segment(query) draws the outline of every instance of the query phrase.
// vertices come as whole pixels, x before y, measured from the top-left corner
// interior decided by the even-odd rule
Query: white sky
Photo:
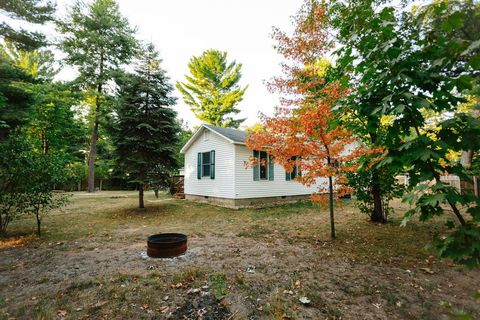
[[[243,64],[241,85],[249,85],[243,100],[238,106],[242,111],[237,117],[248,119],[243,124],[250,125],[258,121],[258,112],[272,114],[274,107],[279,104],[278,98],[267,91],[264,81],[281,73],[280,65],[281,58],[273,48],[275,42],[269,37],[274,26],[286,31],[291,30],[291,16],[295,14],[303,0],[169,0],[117,0],[123,15],[127,17],[131,24],[138,27],[138,37],[143,40],[153,42],[163,60],[163,66],[174,85],[176,81],[184,81],[184,76],[188,71],[187,65],[192,55],[198,55],[210,48],[227,51],[229,61],[234,60]],[[184,119],[191,128],[200,123],[183,101],[179,92],[175,91],[174,95],[178,98],[176,109],[180,118]],[[57,0],[58,10],[62,16],[65,12],[65,8],[71,4],[73,0]]]

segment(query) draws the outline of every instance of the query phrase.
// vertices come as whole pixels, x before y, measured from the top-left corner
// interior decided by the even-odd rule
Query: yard
[[[330,241],[327,209],[306,202],[273,208],[232,210],[163,197],[157,200],[152,193],[146,193],[146,210],[136,209],[138,195],[133,192],[103,192],[96,194],[76,193],[67,207],[46,217],[43,223],[44,236],[40,239],[32,237],[34,225],[32,218],[16,221],[10,228],[11,237],[0,241],[0,319],[113,319],[435,319],[480,319],[480,272],[467,270],[435,256],[431,247],[433,235],[443,230],[443,221],[439,220],[427,223],[413,222],[405,228],[399,227],[400,218],[406,208],[396,202],[396,212],[385,226],[369,223],[348,200],[337,208],[337,240]],[[151,259],[145,257],[146,237],[156,232],[185,232],[189,237],[189,249],[186,255],[173,259]]]

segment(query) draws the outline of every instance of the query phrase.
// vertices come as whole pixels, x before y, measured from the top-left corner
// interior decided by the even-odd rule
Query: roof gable
[[[231,143],[245,145],[245,140],[248,134],[247,132],[241,130],[229,128],[225,128],[206,124],[202,124],[182,148],[179,152],[183,153],[187,150],[204,130],[208,130],[214,133],[223,138]]]

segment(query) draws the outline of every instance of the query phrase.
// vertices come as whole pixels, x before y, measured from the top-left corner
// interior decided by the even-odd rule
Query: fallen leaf
[[[66,317],[67,315],[67,311],[64,309],[61,309],[57,310],[57,315],[60,317]]]
[[[169,307],[168,306],[164,306],[160,308],[160,312],[162,313],[166,313],[169,309]]]
[[[246,270],[247,273],[253,273],[251,274],[255,273],[255,267],[253,266],[249,266]]]
[[[420,270],[424,271],[426,273],[430,274],[434,274],[434,273],[431,269],[424,267],[425,268],[420,268]]]
[[[291,290],[284,290],[283,292],[284,294],[288,294],[292,295],[295,293]]]
[[[303,304],[308,304],[312,301],[306,297],[301,297],[300,299],[299,297],[299,301]]]

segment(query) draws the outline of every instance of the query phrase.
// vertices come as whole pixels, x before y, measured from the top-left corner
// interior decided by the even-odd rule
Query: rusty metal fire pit
[[[160,258],[169,258],[178,256],[184,253],[187,249],[187,236],[183,234],[177,233],[162,233],[149,236],[147,243],[147,254],[149,257]]]

